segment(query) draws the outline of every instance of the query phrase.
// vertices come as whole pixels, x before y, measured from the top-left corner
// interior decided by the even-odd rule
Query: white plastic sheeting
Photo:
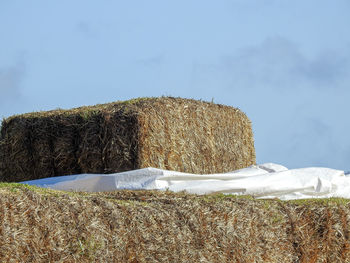
[[[350,198],[350,176],[346,175],[343,171],[326,168],[317,168],[315,167],[289,170],[285,167],[281,165],[270,163],[257,165],[227,173],[201,175],[177,172],[152,168],[148,168],[112,174],[85,174],[55,177],[22,182],[23,183],[60,190],[87,191],[91,192],[116,190],[125,189],[168,190],[176,192],[183,191],[196,194],[204,194],[219,193],[243,195],[251,195],[257,198],[278,198],[284,200],[311,198],[318,198],[337,197]]]

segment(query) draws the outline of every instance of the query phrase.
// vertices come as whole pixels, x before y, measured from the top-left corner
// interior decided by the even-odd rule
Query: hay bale
[[[118,172],[147,167],[152,167],[194,173],[222,173],[249,166],[255,163],[255,152],[251,124],[247,116],[238,109],[232,107],[194,100],[168,97],[159,98],[145,98],[66,110],[57,110],[45,112],[31,113],[11,117],[2,121],[0,144],[0,181],[16,181],[29,180],[47,177],[81,173],[105,173]]]
[[[350,200],[337,198],[289,201],[271,200],[255,200],[251,198],[218,194],[202,196],[166,191],[118,191],[98,193],[70,193],[16,184],[0,183],[0,262],[203,262],[220,263],[224,262],[259,263],[350,263]]]

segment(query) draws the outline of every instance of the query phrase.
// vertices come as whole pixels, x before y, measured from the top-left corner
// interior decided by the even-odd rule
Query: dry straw
[[[80,193],[72,193],[44,190],[21,186],[6,186],[0,188],[0,262],[178,262],[210,262],[214,263],[231,262],[309,263],[324,262],[341,263],[350,262],[350,237],[349,233],[350,205],[349,200],[338,199],[285,202],[274,200],[258,200],[219,195],[205,196],[198,196],[181,193],[146,191],[118,191],[92,194]]]
[[[194,173],[221,173],[249,166],[255,163],[255,152],[251,124],[247,116],[238,109],[232,107],[194,100],[168,97],[159,98],[145,98],[66,110],[58,110],[14,116],[4,120],[2,124],[0,146],[0,181],[17,181],[80,173],[111,173],[147,167],[152,167]]]

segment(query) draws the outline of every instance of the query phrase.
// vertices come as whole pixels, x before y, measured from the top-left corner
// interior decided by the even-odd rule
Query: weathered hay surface
[[[213,262],[265,262],[287,263],[298,262],[302,263],[319,262],[350,262],[350,239],[349,235],[350,205],[349,200],[337,199],[285,202],[274,200],[257,200],[220,195],[206,196],[198,196],[179,193],[148,191],[117,191],[108,193],[88,194],[41,190],[31,187],[13,186],[0,187],[0,262]]]
[[[246,115],[236,108],[205,102],[193,100],[167,97],[159,98],[146,98],[87,107],[82,107],[70,110],[57,110],[45,112],[32,113],[10,117],[2,122],[0,142],[0,181],[16,181],[29,180],[62,175],[82,173],[105,173],[118,172],[147,167],[152,167],[194,173],[217,173],[226,172],[246,167],[255,163],[255,152],[251,124]]]

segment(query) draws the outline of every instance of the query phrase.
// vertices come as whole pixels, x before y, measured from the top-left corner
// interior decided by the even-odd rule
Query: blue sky
[[[321,166],[350,171],[350,110],[348,105],[350,97],[350,2],[346,0],[327,1],[323,0],[295,1],[277,0],[179,0],[175,1],[153,0],[50,1],[38,0],[28,1],[0,0],[0,117],[7,117],[14,114],[59,108],[69,108],[145,96],[160,96],[165,95],[207,100],[240,108],[252,119],[258,163],[271,162],[279,163],[291,168]]]

